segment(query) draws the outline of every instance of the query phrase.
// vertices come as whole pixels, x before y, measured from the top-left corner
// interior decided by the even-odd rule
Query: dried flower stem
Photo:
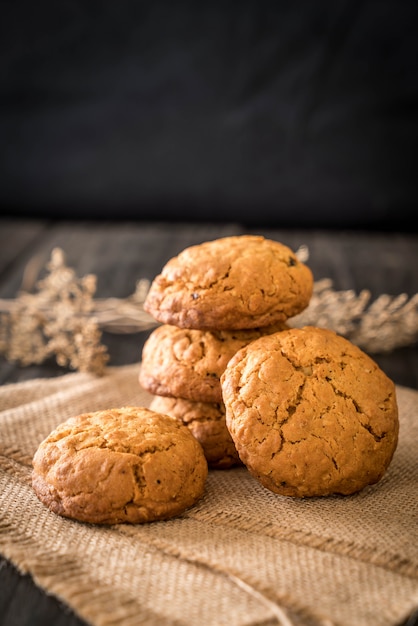
[[[49,274],[37,283],[37,294],[21,292],[15,300],[9,301],[0,316],[0,351],[9,360],[25,365],[42,362],[54,354],[59,366],[68,366],[74,370],[93,372],[99,375],[103,374],[108,360],[107,349],[100,343],[101,333],[94,315],[93,297],[96,287],[96,277],[90,274],[79,280],[73,270],[65,266],[63,251],[55,248],[47,267]]]
[[[405,294],[394,296],[382,294],[372,304],[370,291],[364,290],[357,294],[353,290],[335,291],[332,286],[332,280],[324,279],[314,283],[314,291],[308,307],[300,314],[288,321],[292,326],[299,327],[306,325],[313,325],[331,329],[344,336],[369,353],[380,353],[389,352],[397,348],[408,346],[416,343],[418,339],[418,293],[410,298]]]
[[[103,373],[108,360],[107,349],[101,343],[102,331],[117,333],[134,333],[155,328],[159,323],[144,311],[143,305],[150,283],[145,279],[139,280],[133,294],[126,298],[93,299],[96,288],[96,276],[88,275],[80,279],[66,265],[63,251],[57,248],[53,251],[47,267],[49,273],[46,278],[34,283],[34,263],[28,267],[24,277],[25,286],[35,283],[35,293],[21,291],[16,299],[8,300],[0,299],[0,354],[4,354],[7,359],[25,365],[40,363],[54,354],[58,364],[82,371],[89,371],[99,375]],[[354,291],[335,291],[329,278],[315,282],[313,294],[308,308],[299,315],[288,321],[294,327],[313,325],[333,329],[370,353],[386,352],[416,343],[418,339],[418,293],[410,298],[405,294],[396,296],[382,295],[370,304],[371,294],[366,289],[357,295]],[[308,248],[302,247],[297,254],[307,260]]]

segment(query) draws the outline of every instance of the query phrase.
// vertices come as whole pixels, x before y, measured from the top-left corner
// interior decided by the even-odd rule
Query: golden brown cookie
[[[185,426],[169,417],[141,407],[124,407],[83,414],[70,419],[58,426],[40,445],[33,458],[32,486],[38,498],[55,513],[81,521],[102,524],[114,524],[123,522],[140,523],[170,518],[180,514],[202,496],[208,469],[202,447]]]
[[[234,331],[206,331],[191,329],[184,329],[168,324],[157,327],[149,336],[144,345],[142,352],[142,361],[139,377],[140,385],[152,394],[182,398],[193,401],[208,402],[222,402],[220,378],[228,362],[237,350],[263,335],[289,327],[283,323],[262,329]]]
[[[243,235],[222,238],[186,248],[177,256],[168,261],[160,273],[153,281],[144,304],[144,309],[160,322],[185,328],[202,329],[244,329],[262,327],[285,321],[305,309],[309,303],[313,287],[313,277],[309,268],[299,260],[293,251],[284,244],[259,236]]]
[[[395,385],[369,356],[346,339],[329,330],[312,327],[292,329],[260,338],[242,349],[231,359],[221,379],[224,400],[226,408],[226,422],[241,459],[253,475],[268,489],[282,495],[299,497],[335,494],[351,494],[380,480],[390,463],[397,445],[399,424]]]
[[[152,401],[150,407],[153,411],[164,413],[180,421],[187,426],[193,435],[200,442],[209,466],[213,469],[225,469],[242,464],[225,422],[225,408],[223,403],[194,402],[178,398],[155,396]]]

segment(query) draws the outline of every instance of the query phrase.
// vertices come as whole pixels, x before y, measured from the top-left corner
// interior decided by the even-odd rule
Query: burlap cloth
[[[80,616],[93,625],[146,625],[265,626],[274,624],[368,626],[395,625],[418,606],[418,391],[397,387],[401,426],[399,444],[390,468],[381,482],[354,496],[303,500],[289,499],[275,495],[259,485],[244,468],[210,472],[204,499],[178,519],[133,526],[99,527],[57,517],[36,499],[30,484],[31,458],[40,441],[58,424],[74,414],[122,405],[148,405],[150,398],[137,383],[139,365],[109,369],[105,377],[76,373],[49,380],[40,379],[0,387],[0,551],[23,572],[29,572],[40,587],[64,601]]]

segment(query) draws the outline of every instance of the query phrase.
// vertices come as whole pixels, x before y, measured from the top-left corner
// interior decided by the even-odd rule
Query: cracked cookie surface
[[[142,351],[142,361],[139,376],[139,381],[142,387],[153,394],[185,399],[197,402],[222,402],[222,394],[220,377],[230,359],[239,349],[263,335],[285,329],[288,325],[284,323],[261,329],[229,331],[207,331],[192,329],[185,329],[166,324],[158,327],[147,338]]]
[[[128,523],[141,523],[174,517],[193,505],[203,494],[208,468],[202,447],[185,426],[169,417],[142,407],[123,407],[78,415],[59,425],[39,446],[33,459],[32,486],[39,499],[50,509],[57,514],[85,522],[103,524]]]
[[[399,424],[395,385],[369,356],[350,342],[332,331],[313,327],[292,329],[260,338],[237,352],[229,363],[221,379],[223,397],[226,409],[226,423],[242,461],[257,480],[273,492],[287,496],[301,497],[337,494],[351,494],[379,481],[389,466],[397,445]]]
[[[153,281],[144,304],[144,309],[160,322],[185,328],[202,329],[246,329],[272,325],[284,321],[305,309],[309,303],[313,288],[313,278],[310,268],[300,261],[291,249],[279,242],[252,235],[243,235],[222,238],[186,248],[177,256],[170,259]]]
[[[213,469],[224,469],[241,464],[235,445],[226,426],[225,415],[225,406],[221,403],[195,402],[178,398],[155,396],[151,403],[150,408],[155,411],[167,414],[185,424],[202,446],[208,465]]]

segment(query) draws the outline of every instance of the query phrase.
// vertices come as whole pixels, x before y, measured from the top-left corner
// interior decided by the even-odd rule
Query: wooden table
[[[250,228],[234,223],[71,222],[38,220],[0,220],[0,299],[14,298],[22,286],[32,285],[50,257],[52,250],[58,247],[64,251],[67,265],[73,268],[80,277],[93,272],[97,277],[96,298],[118,297],[123,299],[133,293],[137,281],[141,278],[152,280],[167,260],[189,245],[224,236],[248,233],[259,234],[283,242],[295,250],[305,244],[309,249],[308,263],[316,279],[331,278],[335,290],[369,290],[373,299],[382,294],[396,295],[404,293],[410,296],[418,293],[418,234],[402,233],[282,229],[278,228]],[[85,623],[54,598],[48,596],[35,586],[29,576],[21,576],[12,564],[0,557],[0,626],[39,626],[49,624],[56,626],[80,626]],[[373,358],[396,384],[418,389],[418,348],[417,344],[397,349],[389,353],[373,354]],[[143,344],[150,330],[132,334],[104,333],[102,340],[109,350],[111,366],[134,363],[140,360]],[[51,359],[39,365],[19,366],[0,357],[0,384],[22,381],[29,378],[57,376],[67,372]],[[405,622],[404,626],[418,625],[418,612]]]

